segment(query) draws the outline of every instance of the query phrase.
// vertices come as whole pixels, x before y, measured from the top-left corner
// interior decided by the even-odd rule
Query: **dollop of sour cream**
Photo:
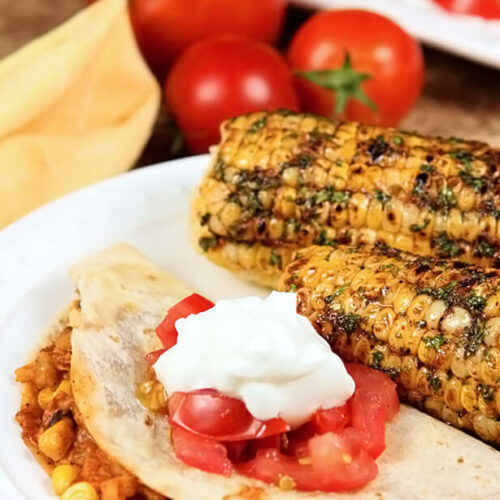
[[[226,395],[241,399],[255,418],[265,420],[279,416],[292,426],[296,427],[308,420],[318,408],[326,409],[343,405],[354,392],[355,385],[340,358],[332,352],[328,344],[314,329],[308,319],[296,313],[296,294],[273,292],[267,298],[249,297],[218,301],[214,307],[206,311],[177,320],[175,324],[178,334],[178,343],[161,355],[154,367],[158,379],[163,385],[168,394],[178,391],[186,392],[206,388],[216,389]]]

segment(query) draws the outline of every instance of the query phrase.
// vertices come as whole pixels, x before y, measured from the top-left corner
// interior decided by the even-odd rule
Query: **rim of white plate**
[[[145,218],[151,220],[151,208],[148,204],[148,196],[135,189],[144,183],[146,178],[157,178],[160,183],[171,182],[170,197],[177,195],[186,196],[185,192],[195,184],[208,163],[208,155],[200,155],[170,161],[131,171],[96,183],[64,196],[33,211],[0,231],[0,326],[19,301],[56,269],[61,266],[61,261],[74,260],[74,238],[78,238],[79,234],[85,234],[85,228],[91,228],[99,215],[99,224],[111,228],[118,217],[127,217],[131,228],[143,224]],[[0,492],[9,496],[0,496],[9,500],[13,498],[26,498],[4,468],[0,464]],[[94,207],[99,206],[95,201],[110,194],[110,188],[124,196],[129,196],[131,200],[130,207],[123,211],[123,201],[115,199],[111,195],[107,211],[97,214]],[[118,215],[114,208],[119,206],[122,211]],[[82,255],[89,251],[82,245]],[[57,244],[57,252],[52,251]],[[159,219],[165,214],[158,214]]]

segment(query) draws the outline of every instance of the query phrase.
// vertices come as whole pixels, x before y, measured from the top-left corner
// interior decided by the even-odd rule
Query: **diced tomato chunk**
[[[383,399],[379,393],[370,392],[365,389],[358,389],[352,397],[351,406],[352,413],[351,422],[352,426],[362,432],[363,440],[363,448],[371,457],[376,458],[385,450],[385,428],[386,408]]]
[[[178,427],[171,428],[173,442],[175,453],[177,458],[186,464],[204,471],[219,474],[226,476],[230,476],[233,469],[233,465],[227,455],[227,450],[225,446],[219,442],[196,435]]]
[[[323,434],[327,432],[339,433],[341,431],[348,425],[350,412],[347,403],[342,406],[325,410],[321,409],[316,411],[312,417],[312,421],[315,431],[319,434]]]
[[[385,409],[385,420],[390,421],[399,412],[400,404],[396,389],[396,384],[385,374],[379,371],[360,364],[349,363],[345,365],[348,372],[354,380],[356,385],[356,392],[361,389],[379,394],[383,398]]]
[[[221,441],[240,441],[246,439],[255,439],[282,433],[290,430],[290,426],[281,418],[276,418],[264,421],[254,418],[241,400],[223,395],[214,389],[203,389],[186,393],[173,393],[175,403],[169,403],[170,423],[188,430],[193,433]]]
[[[241,474],[261,480],[270,484],[278,484],[283,477],[288,477],[292,479],[297,489],[304,491],[314,491],[318,490],[328,492],[346,491],[360,488],[375,477],[377,473],[377,467],[373,459],[362,450],[358,452],[350,445],[348,439],[331,433],[327,433],[322,435],[311,438],[309,442],[310,458],[306,457],[299,459],[282,454],[277,449],[259,450],[254,459],[237,465],[237,469]]]
[[[179,302],[170,308],[165,318],[156,329],[156,332],[164,347],[167,350],[174,346],[177,342],[178,333],[175,327],[175,323],[178,319],[187,317],[191,314],[196,314],[207,310],[213,307],[214,303],[200,295],[196,294],[192,294]]]

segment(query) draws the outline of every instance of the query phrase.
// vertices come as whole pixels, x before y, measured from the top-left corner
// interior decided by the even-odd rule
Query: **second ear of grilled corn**
[[[295,249],[313,244],[332,245],[347,243],[382,243],[408,252],[454,258],[486,265],[496,264],[500,255],[500,197],[495,195],[500,191],[500,153],[481,143],[460,140],[424,137],[411,133],[354,123],[334,123],[322,117],[280,111],[271,113],[257,113],[236,118],[223,124],[221,144],[214,151],[210,167],[199,189],[193,211],[197,245],[216,263],[244,272],[258,281],[273,285]]]
[[[334,350],[346,361],[356,361],[384,371],[396,381],[401,394],[406,401],[451,424],[474,433],[485,440],[500,446],[500,271],[448,260],[413,256],[381,245],[375,248],[313,246],[299,251],[282,276],[280,289],[288,291],[296,291],[298,295],[298,312],[308,317],[320,334],[328,340]]]

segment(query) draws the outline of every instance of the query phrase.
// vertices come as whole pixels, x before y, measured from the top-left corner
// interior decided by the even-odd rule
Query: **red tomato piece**
[[[362,389],[358,389],[352,397],[351,406],[352,415],[351,418],[351,425],[356,429],[362,432],[363,444],[363,448],[371,457],[376,458],[385,450],[385,418],[386,412],[384,400],[380,394]]]
[[[183,429],[178,427],[172,427],[171,432],[175,453],[177,458],[186,464],[204,471],[229,476],[233,470],[233,466],[227,455],[227,450],[224,445],[213,440],[198,436]]]
[[[232,0],[130,0],[130,12],[133,26],[140,47],[147,60],[157,73],[162,76],[169,64],[187,48],[194,43],[219,34],[237,34],[268,43],[273,42],[280,32],[286,6],[286,0],[240,0],[236,2]]]
[[[157,362],[159,358],[167,349],[160,349],[149,353],[145,355],[145,358],[148,364],[153,365]]]
[[[414,105],[420,95],[423,83],[424,63],[422,51],[418,43],[393,21],[374,13],[361,10],[337,10],[319,12],[306,21],[299,29],[293,38],[287,54],[292,66],[304,75],[296,78],[303,110],[330,117],[339,116],[344,119],[386,126],[395,125],[405,117]],[[345,65],[347,53],[350,57],[351,69]],[[370,103],[375,103],[376,110]]]
[[[213,307],[214,303],[200,295],[196,294],[192,294],[179,302],[169,309],[165,318],[156,329],[156,332],[163,345],[165,350],[167,350],[174,346],[177,342],[178,333],[175,327],[175,323],[178,319],[187,317],[191,314],[196,314],[207,310]]]
[[[297,429],[287,433],[282,451],[287,455],[299,458],[305,457],[309,455],[309,450],[308,445],[309,441],[315,434],[315,429],[311,422],[307,422]]]
[[[323,434],[327,432],[339,433],[348,425],[350,418],[350,411],[348,405],[346,404],[342,406],[325,410],[321,409],[316,411],[312,418],[312,422],[315,430],[318,434]]]
[[[286,108],[297,111],[299,107],[292,76],[286,62],[280,54],[270,46],[240,37],[232,36],[223,36],[197,43],[188,48],[175,63],[166,79],[165,88],[165,97],[167,105],[177,119],[189,149],[195,153],[208,152],[208,147],[220,141],[220,126],[223,121],[245,113],[282,108]]]
[[[348,434],[342,435],[327,433],[312,438],[309,443],[313,471],[320,479],[321,489],[325,491],[343,491],[357,489],[363,486],[376,477],[378,470],[376,463],[365,450],[361,449],[359,441]]]
[[[459,14],[478,16],[488,19],[500,19],[500,0],[433,0],[438,4],[445,9],[452,13]]]
[[[276,418],[264,421],[254,418],[241,400],[223,395],[214,389],[204,389],[187,393],[174,393],[174,398],[169,400],[169,407],[170,423],[175,426],[181,427],[195,434],[221,441],[237,441],[260,438],[283,433],[290,429],[289,425],[281,418]]]
[[[241,457],[246,448],[249,443],[246,439],[241,441],[231,441],[223,443],[226,448],[229,459],[233,462],[238,461]]]
[[[309,441],[312,465],[300,463],[298,459],[284,455],[276,449],[259,450],[253,460],[237,465],[238,472],[271,484],[278,484],[283,475],[293,479],[298,490],[334,492],[345,491],[359,488],[366,484],[377,475],[377,466],[371,457],[363,451],[358,451],[349,443],[348,439],[329,433],[320,436],[316,436]]]
[[[348,372],[354,380],[356,385],[356,392],[360,389],[362,389],[379,394],[383,398],[385,409],[385,417],[386,421],[390,421],[398,413],[400,406],[399,399],[397,393],[397,384],[391,380],[389,376],[379,371],[360,364],[351,363],[347,363],[346,368]]]

